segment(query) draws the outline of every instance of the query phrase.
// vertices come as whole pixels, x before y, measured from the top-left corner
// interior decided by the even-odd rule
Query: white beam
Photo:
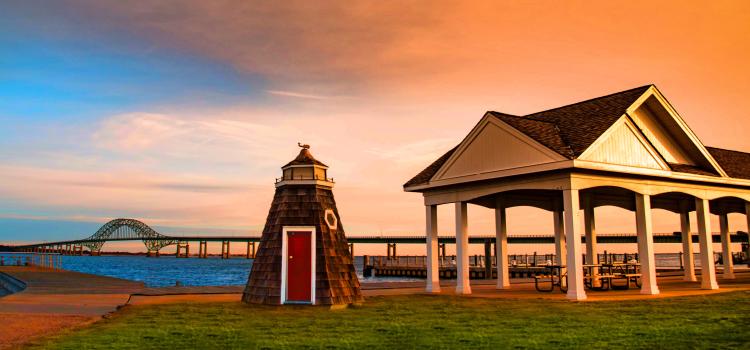
[[[689,210],[686,203],[681,203],[680,221],[681,225],[681,235],[683,256],[684,280],[687,281],[693,282],[697,281],[695,273],[694,262],[694,258],[692,238],[690,225]]]
[[[584,289],[581,250],[581,235],[579,205],[579,191],[574,189],[569,190],[563,190],[565,230],[567,247],[568,277],[568,290],[566,298],[576,300],[582,300],[586,299],[586,294]]]
[[[431,293],[436,293],[440,292],[438,253],[437,207],[437,205],[426,205],[426,212],[427,262],[427,273],[426,292]]]
[[[725,213],[719,215],[720,227],[720,231],[722,250],[723,274],[723,278],[728,279],[735,279],[733,264],[731,245],[731,239],[729,231],[728,222],[728,215]]]
[[[469,246],[468,241],[467,202],[455,202],[456,233],[457,267],[457,283],[455,293],[458,294],[471,294],[471,290],[469,278],[469,257],[468,250]]]
[[[713,246],[710,220],[709,201],[705,199],[696,198],[696,208],[699,237],[700,256],[701,264],[701,289],[717,289],[719,288],[717,283],[713,255]]]
[[[498,197],[496,201],[495,215],[496,227],[496,239],[497,279],[497,289],[506,289],[510,288],[508,258],[507,233],[507,228],[506,209],[503,201],[501,197]]]
[[[638,250],[641,267],[641,277],[642,281],[641,294],[645,294],[654,295],[659,294],[656,278],[655,257],[653,238],[651,210],[650,196],[637,193],[635,194],[636,210],[636,221]]]

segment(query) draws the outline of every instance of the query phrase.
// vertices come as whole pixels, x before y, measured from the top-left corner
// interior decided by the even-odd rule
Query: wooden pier
[[[427,278],[426,256],[395,256],[396,247],[389,247],[387,256],[363,256],[363,277],[390,277]],[[532,278],[546,273],[546,266],[554,264],[555,260],[555,254],[512,254],[507,257],[510,264],[509,273],[511,278]],[[469,257],[469,269],[470,279],[497,279],[496,257],[491,255],[474,255]],[[453,279],[457,277],[456,256],[446,256],[441,253],[438,260],[439,270],[439,278],[444,279]],[[603,263],[626,262],[639,259],[638,253],[622,253],[614,254],[605,252],[596,256],[596,262]],[[668,271],[683,270],[683,253],[674,253],[673,260],[680,265],[657,267],[661,271]],[[745,257],[738,253],[735,258],[738,263]],[[715,260],[720,258],[720,253],[715,253]],[[581,261],[585,261],[584,254]],[[444,247],[440,247],[442,252]]]

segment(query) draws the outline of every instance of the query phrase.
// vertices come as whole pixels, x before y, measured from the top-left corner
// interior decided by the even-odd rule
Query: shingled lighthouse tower
[[[262,235],[259,251],[256,255],[248,282],[243,295],[243,301],[248,303],[279,304],[348,304],[363,301],[358,280],[332,191],[334,185],[333,180],[327,177],[327,166],[312,156],[307,145],[300,145],[302,149],[296,158],[282,167],[282,177],[276,180],[276,190]]]

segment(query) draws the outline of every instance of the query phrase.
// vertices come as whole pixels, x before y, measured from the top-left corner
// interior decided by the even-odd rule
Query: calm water
[[[235,258],[229,259],[221,259],[217,257],[210,257],[206,259],[191,258],[187,259],[179,259],[172,256],[164,256],[157,258],[148,258],[144,256],[63,256],[63,269],[132,280],[141,281],[150,287],[174,286],[178,281],[180,285],[191,286],[228,285],[244,285],[247,281],[252,265],[252,259]],[[355,266],[359,278],[361,282],[376,281],[416,281],[421,279],[374,277],[365,278],[362,276],[363,262],[362,256],[357,256],[355,260]],[[656,262],[658,267],[679,267],[679,254],[656,254]],[[696,266],[700,265],[699,258],[696,254]],[[544,260],[539,260],[538,264],[544,264]]]
[[[233,259],[208,258],[204,259],[192,258],[187,259],[170,256],[164,256],[157,258],[149,258],[142,256],[63,256],[63,269],[145,282],[148,287],[156,287],[173,286],[178,282],[183,286],[234,285],[242,285],[246,284],[252,265],[252,259],[232,258]],[[355,257],[355,265],[360,281],[385,281],[392,280],[407,281],[411,279],[379,278],[381,277],[362,278],[362,257]]]

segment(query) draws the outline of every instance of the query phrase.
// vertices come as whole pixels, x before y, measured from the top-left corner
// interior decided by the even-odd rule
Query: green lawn
[[[750,343],[750,291],[705,296],[635,301],[574,303],[565,301],[488,299],[419,295],[368,298],[362,306],[334,311],[321,307],[272,307],[231,303],[201,304],[181,304],[154,306],[126,307],[114,317],[97,323],[85,329],[37,342],[31,347],[74,349],[99,348],[174,348],[179,349],[244,348],[352,348],[356,349],[451,348],[585,348],[593,349],[616,348],[747,348]]]

